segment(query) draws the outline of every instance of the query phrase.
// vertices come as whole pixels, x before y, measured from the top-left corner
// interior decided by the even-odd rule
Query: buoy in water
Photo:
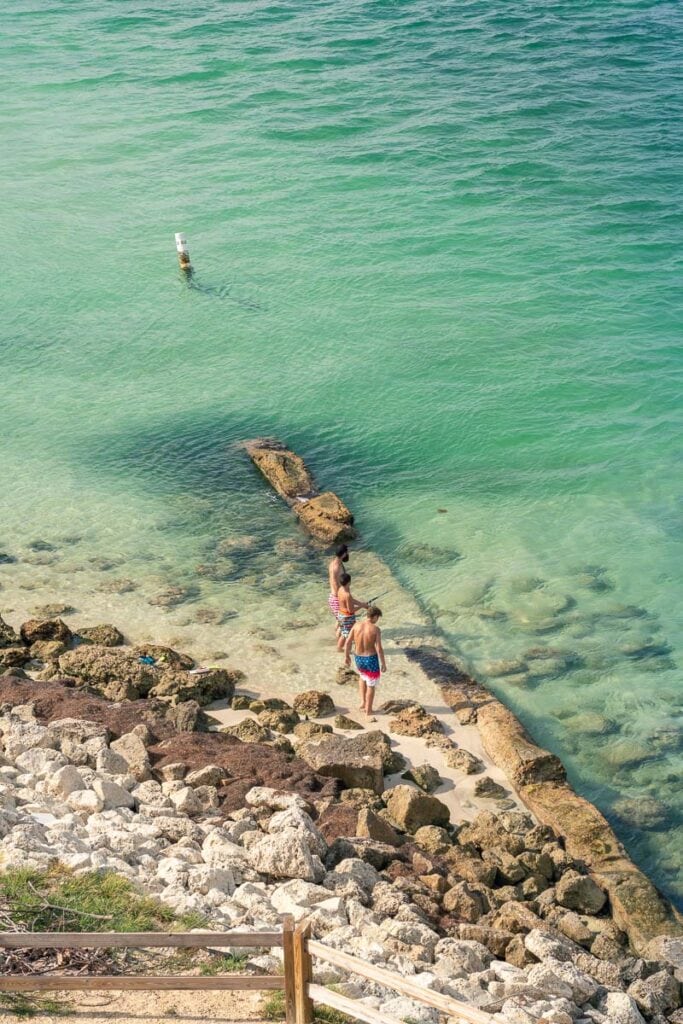
[[[180,269],[186,273],[191,273],[192,269],[190,259],[189,250],[186,237],[183,233],[175,233],[176,248]]]

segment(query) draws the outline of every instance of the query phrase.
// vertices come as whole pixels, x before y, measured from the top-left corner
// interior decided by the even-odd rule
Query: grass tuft
[[[231,973],[239,972],[245,965],[248,958],[246,955],[242,956],[226,955],[212,958],[210,962],[202,964],[200,968],[200,972],[202,976],[216,976]]]
[[[71,1007],[59,1001],[49,997],[43,997],[39,998],[21,993],[0,993],[0,1009],[21,1018],[28,1018],[40,1014],[46,1014],[59,1015],[71,1012]]]
[[[47,872],[40,872],[29,869],[13,869],[0,875],[0,906],[14,921],[19,928],[29,931],[105,931],[128,932],[200,927],[206,923],[206,919],[195,913],[177,918],[171,908],[152,898],[139,895],[128,880],[110,872],[92,872],[76,875],[59,866]]]

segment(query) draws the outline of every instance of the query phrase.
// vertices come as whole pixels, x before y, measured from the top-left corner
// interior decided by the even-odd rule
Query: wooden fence
[[[70,975],[52,973],[36,976],[0,976],[0,992],[100,990],[154,991],[189,990],[264,990],[284,992],[286,1024],[312,1024],[315,1018],[314,1003],[322,1003],[366,1024],[402,1024],[397,1019],[313,982],[313,958],[402,994],[423,1005],[436,1009],[446,1017],[471,1024],[492,1024],[489,1014],[442,994],[423,987],[412,980],[311,939],[306,924],[295,926],[292,917],[283,917],[282,931],[215,933],[202,932],[182,933],[32,933],[10,932],[0,933],[0,948],[16,949],[47,948],[59,949],[150,948],[264,948],[281,947],[283,951],[284,975],[253,975],[233,974],[203,977],[192,976]]]

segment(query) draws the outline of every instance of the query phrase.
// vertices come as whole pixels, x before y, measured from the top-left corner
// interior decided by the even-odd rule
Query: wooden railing
[[[306,923],[295,926],[292,917],[283,917],[282,931],[217,933],[198,932],[186,933],[0,933],[0,948],[130,948],[172,947],[179,948],[233,947],[246,948],[283,947],[284,974],[280,976],[230,974],[222,976],[198,977],[111,975],[73,975],[55,974],[0,977],[0,991],[91,990],[271,990],[284,992],[286,1024],[312,1024],[315,1018],[314,1003],[322,1003],[366,1024],[402,1024],[396,1019],[313,982],[313,958],[402,994],[423,1005],[434,1008],[446,1017],[472,1024],[491,1024],[491,1015],[450,997],[423,987],[412,980],[311,939]]]

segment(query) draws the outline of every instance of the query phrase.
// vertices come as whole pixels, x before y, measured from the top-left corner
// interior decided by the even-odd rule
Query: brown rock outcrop
[[[329,544],[354,537],[357,533],[353,528],[353,515],[337,495],[331,492],[320,493],[311,474],[300,456],[286,448],[281,442],[272,438],[262,438],[246,442],[245,447],[251,460],[277,492],[290,506],[302,523],[314,537]]]
[[[373,733],[347,737],[333,734],[326,734],[303,743],[298,749],[298,754],[314,771],[323,776],[339,779],[349,788],[367,788],[381,794],[384,787],[384,780],[382,745],[372,739]]]
[[[444,649],[430,648],[405,648],[408,657],[419,664],[428,676],[439,685],[445,701],[454,711],[461,722],[477,722],[485,749],[494,763],[503,769],[514,784],[520,796],[539,820],[563,837],[569,855],[584,864],[596,883],[607,893],[615,923],[628,934],[631,944],[637,953],[643,953],[649,941],[660,935],[683,936],[683,923],[680,916],[629,858],[603,815],[589,802],[576,794],[567,783],[564,767],[556,756],[533,743],[516,717],[487,690],[463,671]]]

